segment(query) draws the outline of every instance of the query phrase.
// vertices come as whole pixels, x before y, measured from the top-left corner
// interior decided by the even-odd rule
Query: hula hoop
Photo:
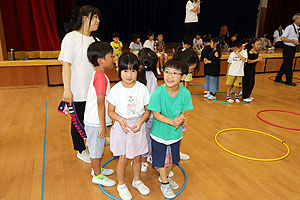
[[[180,164],[176,164],[182,171],[184,175],[185,181],[184,179],[184,184],[180,190],[175,194],[175,198],[176,197],[180,194],[181,194],[184,189],[185,189],[187,182],[187,176],[185,171],[181,165]],[[105,194],[112,199],[117,200],[122,200],[120,199],[116,197],[115,197],[107,192],[103,187],[103,186],[99,184],[100,185],[98,185],[103,192]],[[120,156],[115,156],[117,157],[114,157],[107,161],[102,165],[102,168],[104,168],[104,166],[113,160],[114,160]],[[171,200],[169,199],[164,199],[167,200]]]
[[[240,128],[231,128],[227,129],[224,129],[218,132],[215,136],[215,141],[217,145],[225,151],[231,154],[245,159],[257,161],[277,161],[285,158],[289,155],[290,151],[289,148],[285,142],[274,136],[260,131],[250,129]],[[250,157],[241,155],[233,152],[225,148],[218,142],[217,138],[219,134],[223,132],[229,131],[231,130],[243,130],[258,133],[268,136],[278,141],[283,144],[286,148],[287,149],[287,153],[283,156],[276,158],[267,159],[257,158]]]
[[[268,79],[274,81],[276,80],[274,78],[277,76],[269,76]],[[298,80],[300,80],[299,78],[293,77],[293,79]],[[293,82],[296,83],[300,83],[300,81],[295,81],[297,82]]]
[[[235,104],[240,105],[238,104],[242,105],[240,104],[245,104],[249,102],[234,103],[225,102],[212,99],[209,99],[212,101],[225,104]]]
[[[194,84],[189,84],[189,86],[195,86],[200,87],[204,87],[206,86]]]
[[[261,110],[263,111],[259,111],[257,114],[258,119],[259,119],[264,122],[270,125],[281,128],[291,130],[300,131],[300,129],[296,128],[291,128],[278,125],[272,123],[265,120],[260,117],[260,113],[272,111],[276,112],[280,112],[292,114],[300,116],[300,114],[298,113],[288,111],[280,110]]]

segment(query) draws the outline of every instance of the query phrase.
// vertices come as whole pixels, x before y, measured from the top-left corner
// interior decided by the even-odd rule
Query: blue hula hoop
[[[190,86],[194,86],[201,87],[206,87],[202,85],[190,84],[188,85]]]
[[[181,165],[180,164],[176,164],[182,171],[184,175],[185,181],[184,180],[184,185],[182,187],[175,195],[176,198],[185,188],[187,183],[187,176],[185,171]],[[103,192],[105,194],[112,199],[117,200],[122,200],[118,198],[113,196],[106,191],[103,187],[102,185],[98,184],[98,185]],[[115,156],[117,157],[114,157],[107,161],[102,165],[102,168],[104,168],[104,166],[113,160],[114,160],[120,156]],[[169,199],[164,199],[167,200],[171,200]]]

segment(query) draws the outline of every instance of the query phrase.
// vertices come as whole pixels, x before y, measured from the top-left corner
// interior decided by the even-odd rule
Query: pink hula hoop
[[[269,76],[268,79],[274,81],[276,80],[274,78],[277,76]],[[298,80],[300,80],[299,78],[293,77],[293,79]],[[300,81],[295,81],[297,82],[293,82],[296,83],[300,83]]]
[[[288,111],[280,110],[262,110],[258,112],[257,115],[258,119],[259,119],[264,122],[270,125],[281,128],[291,130],[300,131],[300,129],[296,128],[291,128],[278,125],[274,124],[263,119],[259,116],[260,114],[260,113],[272,111],[276,112],[280,112],[292,114],[300,116],[300,114],[298,113]]]

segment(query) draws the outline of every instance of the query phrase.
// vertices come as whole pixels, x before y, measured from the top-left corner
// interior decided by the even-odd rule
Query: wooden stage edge
[[[12,87],[53,86],[62,85],[62,76],[61,78],[62,70],[61,63],[56,59],[36,59],[33,60],[0,61],[0,87]],[[266,58],[264,63],[257,63],[256,69],[256,73],[267,73],[280,71],[279,70],[282,63],[282,54],[281,50],[276,49],[275,52],[269,52],[265,50],[260,53],[260,57]],[[230,53],[225,51],[224,50],[221,60],[221,64],[220,75],[222,76],[226,74],[227,68],[227,60]],[[111,82],[115,82],[119,80],[118,74],[115,68],[107,71],[107,75]],[[300,53],[296,53],[293,65],[293,70],[296,71],[300,70]],[[200,64],[200,71],[192,75],[195,77],[204,77],[204,65],[202,61]],[[161,74],[158,79],[162,78]],[[170,53],[167,55],[171,55]]]

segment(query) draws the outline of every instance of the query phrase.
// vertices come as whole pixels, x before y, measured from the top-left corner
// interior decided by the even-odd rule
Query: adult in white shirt
[[[297,48],[300,44],[300,13],[298,13],[293,16],[293,24],[290,25],[285,28],[285,32],[283,34],[281,38],[284,44],[283,53],[283,62],[279,72],[278,73],[275,79],[275,82],[281,83],[285,83],[285,84],[290,86],[294,86],[298,85],[292,82],[293,76],[293,70],[292,72],[293,62]],[[282,77],[284,74],[286,78],[286,82],[282,82]]]
[[[82,6],[79,11],[77,20],[74,26],[74,30],[66,35],[63,40],[61,46],[61,51],[58,59],[62,64],[62,75],[64,87],[63,98],[64,102],[72,103],[73,101],[78,118],[83,126],[83,121],[88,90],[94,69],[89,62],[87,56],[87,49],[91,43],[97,40],[96,37],[92,36],[93,32],[97,30],[100,22],[99,20],[100,12],[97,8],[90,6]],[[77,158],[86,162],[90,163],[89,153],[85,146],[84,141],[71,121],[71,133],[73,142],[74,150],[78,151]]]
[[[282,25],[279,25],[277,29],[277,30],[274,31],[273,36],[273,46],[275,46],[275,48],[283,48],[284,45],[281,39],[282,34],[283,36],[284,31]]]
[[[186,12],[184,28],[184,35],[187,36],[194,38],[197,32],[198,16],[198,15],[200,12],[200,0],[188,0],[186,4]]]

